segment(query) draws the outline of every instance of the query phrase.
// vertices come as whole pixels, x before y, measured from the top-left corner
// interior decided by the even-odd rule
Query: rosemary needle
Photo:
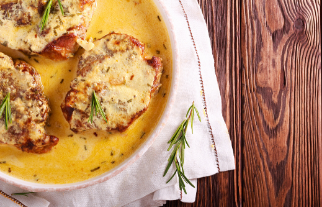
[[[95,114],[97,117],[98,111],[106,122],[107,122],[106,116],[103,110],[97,97],[95,93],[95,91],[94,91],[92,96],[91,105],[91,110],[88,122],[93,123],[93,118]]]
[[[1,105],[0,106],[0,118],[1,118],[4,111],[5,116],[5,127],[7,131],[8,129],[8,124],[9,122],[12,123],[11,111],[10,98],[10,91],[5,97]]]
[[[168,164],[167,165],[163,176],[165,176],[173,163],[175,164],[176,170],[167,182],[167,183],[170,182],[177,173],[179,181],[179,186],[180,190],[182,190],[187,194],[185,186],[185,182],[186,183],[190,185],[195,188],[195,187],[184,174],[184,167],[183,169],[184,161],[184,152],[186,145],[190,148],[186,138],[186,134],[189,123],[189,121],[191,122],[191,126],[192,132],[193,134],[193,129],[194,113],[196,112],[197,115],[200,122],[201,122],[201,119],[198,111],[195,106],[194,101],[188,110],[186,115],[186,119],[182,122],[171,138],[168,142],[169,146],[168,151],[173,147],[173,150],[168,160]]]
[[[49,0],[45,9],[41,22],[40,26],[41,30],[42,31],[43,31],[48,21],[49,16],[53,1],[54,0]],[[64,15],[64,13],[62,5],[61,0],[57,0],[61,11],[62,15]]]
[[[62,14],[64,17],[64,12],[63,7],[61,1],[62,0],[58,0],[58,3]]]
[[[14,195],[22,195],[28,197],[29,194],[33,194],[36,192],[26,192],[22,193],[14,193],[10,194],[13,196]]]

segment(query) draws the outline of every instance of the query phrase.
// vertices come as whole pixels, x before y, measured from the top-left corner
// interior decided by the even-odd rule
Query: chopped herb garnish
[[[163,44],[164,49],[167,50],[167,46],[166,48],[165,44]]]
[[[68,135],[68,137],[73,137],[73,134],[69,134],[71,135]]]
[[[170,75],[166,75],[167,80],[169,76]]]
[[[94,91],[92,96],[91,107],[91,111],[88,122],[93,123],[93,119],[94,115],[98,116],[98,112],[99,112],[105,121],[106,123],[107,121],[106,116],[103,110],[95,93],[95,91]]]
[[[25,192],[21,193],[14,193],[10,194],[13,196],[14,195],[22,195],[28,197],[29,194],[33,194],[36,192]]]
[[[87,146],[85,144],[84,146],[85,152],[87,150]]]
[[[38,63],[40,62],[38,60],[34,58],[34,61]]]
[[[93,172],[100,169],[100,165],[99,167],[97,167],[91,170],[91,172]]]
[[[179,188],[185,192],[186,195],[187,193],[185,187],[185,183],[189,184],[190,185],[195,188],[195,187],[184,174],[184,167],[183,169],[184,161],[184,152],[186,145],[190,148],[190,147],[187,141],[186,136],[187,128],[188,130],[189,121],[191,121],[191,126],[192,132],[193,134],[193,129],[194,113],[196,112],[197,115],[200,122],[201,122],[201,119],[199,113],[194,104],[193,102],[192,104],[188,110],[186,116],[186,118],[181,124],[168,142],[170,145],[168,149],[168,152],[173,146],[174,148],[168,160],[168,165],[167,165],[163,176],[165,176],[167,173],[171,165],[174,163],[176,167],[176,169],[174,173],[167,182],[167,183],[177,174],[178,174],[179,184]]]
[[[8,123],[12,123],[11,111],[10,98],[10,91],[5,97],[0,107],[0,117],[1,119],[3,112],[5,115],[5,129],[8,130]]]
[[[160,22],[161,20],[161,19],[159,15],[157,17]]]
[[[63,78],[60,82],[61,85],[64,81],[64,80]]]
[[[1,161],[0,164],[6,164],[6,161]]]
[[[115,162],[116,161],[112,161],[111,164],[114,164]]]
[[[11,168],[8,168],[8,172],[11,173]]]
[[[48,21],[49,16],[53,1],[54,0],[49,0],[45,9],[40,25],[40,31],[42,32],[44,29]],[[57,0],[61,11],[62,15],[64,15],[64,13],[62,5],[60,0]]]
[[[111,152],[111,156],[115,155],[114,154],[113,149]]]
[[[163,93],[163,97],[167,96],[166,95],[166,93]]]
[[[141,140],[145,135],[147,133],[143,132],[140,138]]]
[[[93,135],[97,137],[98,136],[97,132],[92,133],[95,134]]]
[[[155,53],[160,54],[160,51],[158,50],[155,51],[157,52]]]
[[[99,33],[100,34],[104,31],[101,30],[97,32]]]

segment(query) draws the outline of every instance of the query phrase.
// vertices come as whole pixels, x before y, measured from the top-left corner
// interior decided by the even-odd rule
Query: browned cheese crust
[[[51,150],[51,148],[57,144],[59,139],[53,136],[47,135],[45,133],[44,127],[50,110],[48,102],[43,93],[43,88],[40,76],[33,67],[23,61],[19,60],[14,61],[9,57],[0,52],[0,101],[2,102],[6,95],[10,92],[10,99],[12,119],[12,124],[9,123],[8,130],[5,129],[5,117],[3,114],[0,120],[0,143],[14,146],[23,151],[33,153],[45,153]]]
[[[40,25],[48,0],[7,0],[0,2],[0,43],[13,49],[22,51],[28,54],[39,54],[54,60],[64,60],[72,57],[79,47],[77,40],[83,40],[92,17],[96,2],[95,0],[61,0],[64,12],[63,16],[60,10],[59,5],[57,0],[53,0],[52,8],[48,18],[48,22],[42,32],[40,28]]]
[[[77,78],[71,82],[71,89],[67,94],[65,100],[61,106],[63,113],[71,128],[75,132],[91,129],[124,131],[129,127],[131,123],[146,111],[150,102],[151,96],[161,87],[160,80],[163,68],[161,58],[157,57],[146,58],[144,51],[144,45],[135,38],[125,34],[120,34],[112,33],[93,43],[96,45],[92,50],[85,52],[81,57],[78,65]],[[91,102],[93,91],[97,94],[100,103],[108,121],[107,124],[100,114],[94,117],[93,123],[88,122],[91,110]]]

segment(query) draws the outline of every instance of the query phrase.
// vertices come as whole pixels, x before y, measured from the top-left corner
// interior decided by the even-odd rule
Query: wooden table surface
[[[198,0],[207,22],[215,59],[215,67],[222,98],[222,112],[231,136],[236,162],[236,171],[224,172],[198,181],[198,192],[195,204],[184,204],[179,201],[172,201],[167,203],[167,207],[188,206],[317,206],[322,206],[322,104],[321,41],[320,0]]]

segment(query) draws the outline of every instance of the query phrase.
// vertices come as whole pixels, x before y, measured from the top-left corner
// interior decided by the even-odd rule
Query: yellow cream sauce
[[[23,59],[35,67],[41,76],[45,94],[49,100],[52,112],[46,126],[47,134],[56,136],[61,140],[48,154],[34,154],[21,152],[12,146],[0,145],[0,171],[21,179],[33,182],[57,184],[70,183],[81,181],[92,178],[110,170],[120,164],[138,149],[155,127],[165,107],[171,84],[172,56],[169,36],[164,22],[157,8],[152,0],[97,0],[97,7],[87,34],[87,39],[97,39],[113,31],[117,33],[123,33],[131,35],[138,39],[146,45],[146,54],[158,56],[163,59],[164,71],[161,80],[162,86],[151,102],[148,110],[123,133],[118,132],[92,131],[75,134],[69,128],[68,122],[64,119],[60,106],[67,92],[70,88],[70,83],[76,76],[77,65],[79,58],[83,51],[79,50],[74,58],[66,61],[56,62],[40,57],[29,57],[19,52],[0,46],[0,51],[14,58],[19,58]]]

